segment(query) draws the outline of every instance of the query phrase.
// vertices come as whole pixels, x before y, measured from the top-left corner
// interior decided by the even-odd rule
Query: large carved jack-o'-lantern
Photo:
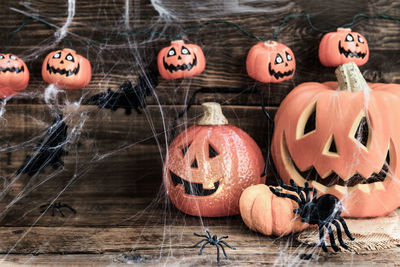
[[[183,40],[175,40],[177,41],[172,41],[170,46],[164,48],[159,52],[157,60],[159,73],[165,79],[178,79],[192,76],[200,74],[205,68],[206,61],[202,49],[198,45],[192,44],[185,44]]]
[[[164,168],[164,186],[169,197],[177,208],[187,214],[198,216],[213,217],[233,215],[239,213],[239,201],[242,191],[251,185],[265,183],[265,178],[261,176],[264,166],[264,162],[260,149],[251,137],[237,127],[229,125],[222,113],[220,105],[216,103],[203,103],[205,114],[196,125],[190,127],[176,137],[170,146]]]
[[[62,50],[54,51],[48,54],[45,59],[42,66],[42,76],[45,81],[50,84],[54,84],[57,88],[73,90],[77,89],[81,89],[88,85],[91,79],[91,66],[89,61],[84,57],[76,53],[76,51],[69,49],[64,49]]]
[[[274,162],[280,175],[286,184],[292,178],[297,184],[302,185],[307,181],[322,194],[327,193],[337,196],[344,204],[344,215],[354,217],[371,217],[385,215],[400,206],[400,163],[398,157],[400,150],[400,85],[390,84],[366,83],[355,63],[351,62],[339,67],[336,72],[339,83],[335,82],[318,83],[314,82],[304,83],[293,89],[281,104],[275,118],[275,126],[271,149]]]
[[[320,43],[319,50],[319,58],[321,63],[325,66],[337,67],[342,64],[349,62],[354,62],[359,66],[363,65],[368,62],[369,56],[369,49],[367,41],[362,35],[356,32],[352,32],[350,28],[338,28],[336,32],[327,33],[323,37]]]
[[[266,83],[279,83],[292,78],[295,72],[296,63],[294,55],[291,49],[285,45],[274,41],[268,41],[266,42],[261,42],[255,45],[250,49],[246,61],[246,67],[248,75],[254,79]]]
[[[14,95],[22,91],[27,87],[29,80],[29,71],[24,61],[12,54],[0,54],[0,98],[3,98]]]

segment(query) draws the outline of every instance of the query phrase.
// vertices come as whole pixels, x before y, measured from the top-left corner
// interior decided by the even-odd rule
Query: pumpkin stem
[[[349,62],[342,65],[341,65],[335,70],[335,74],[337,78],[339,85],[338,91],[339,90],[344,91],[355,92],[362,91],[366,88],[370,89],[360,71],[357,65],[353,62]]]
[[[199,125],[223,125],[228,124],[228,121],[224,115],[223,115],[221,107],[219,103],[213,102],[206,102],[202,104],[202,106],[204,113],[203,117],[196,123]]]

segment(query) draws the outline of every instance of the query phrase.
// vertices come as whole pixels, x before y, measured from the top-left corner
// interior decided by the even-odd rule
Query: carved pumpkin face
[[[166,47],[161,50],[158,55],[158,68],[161,76],[165,79],[177,79],[181,78],[188,77],[200,74],[205,68],[205,58],[201,48],[194,44],[186,44],[181,40],[173,41],[169,47]]]
[[[0,54],[0,98],[3,98],[14,95],[23,90],[27,87],[29,80],[29,71],[24,61],[12,54]]]
[[[88,85],[91,79],[91,69],[90,62],[84,57],[76,53],[76,51],[69,49],[64,49],[62,50],[54,51],[48,54],[45,59],[42,66],[42,77],[47,83],[54,84],[59,88],[64,89],[81,89]]]
[[[363,65],[368,61],[369,57],[369,49],[367,41],[362,35],[356,32],[352,32],[350,28],[338,28],[336,32],[332,32],[324,35],[321,41],[319,48],[319,58],[321,63],[325,66],[337,67],[342,64],[349,62],[354,62],[359,66]]]
[[[366,97],[366,91],[347,91],[337,90],[338,82],[327,82],[325,83],[304,83],[292,90],[279,107],[275,120],[275,126],[271,149],[273,158],[278,171],[286,184],[291,178],[298,184],[302,186],[306,180],[322,194],[328,193],[336,196],[341,199],[345,207],[344,215],[354,217],[371,217],[385,215],[400,206],[400,163],[399,159],[400,147],[400,127],[398,123],[400,111],[399,104],[400,98],[390,91],[400,90],[400,85],[388,84],[367,84],[371,89]]]
[[[248,75],[254,79],[264,83],[279,83],[292,78],[294,74],[296,65],[294,54],[290,48],[280,43],[273,41],[268,41],[266,42],[261,42],[252,47],[249,52],[246,61],[246,67]]]
[[[227,125],[195,125],[178,135],[169,148],[168,156],[164,170],[164,186],[170,199],[177,208],[187,214],[198,216],[213,217],[233,215],[239,213],[239,201],[242,191],[250,185],[264,183],[266,178],[259,177],[263,171],[264,164],[261,152],[254,140],[244,132],[235,126]]]

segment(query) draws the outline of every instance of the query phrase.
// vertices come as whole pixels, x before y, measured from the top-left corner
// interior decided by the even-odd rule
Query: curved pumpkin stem
[[[204,113],[203,117],[196,123],[199,125],[223,125],[228,124],[228,121],[224,115],[223,115],[221,107],[219,103],[213,102],[206,102],[202,104],[202,106]]]
[[[339,85],[338,91],[339,90],[353,92],[363,91],[366,87],[369,91],[370,89],[367,83],[361,73],[357,65],[353,62],[349,62],[339,66],[335,71],[335,74],[337,78]]]

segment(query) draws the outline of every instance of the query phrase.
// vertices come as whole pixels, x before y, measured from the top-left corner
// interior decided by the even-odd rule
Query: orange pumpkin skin
[[[298,215],[293,212],[294,209],[298,208],[298,204],[292,200],[287,198],[278,197],[272,193],[267,185],[261,184],[257,185],[251,186],[244,190],[240,198],[240,213],[244,222],[250,229],[267,235],[284,236],[293,233],[299,232],[310,226],[306,223],[303,223]],[[287,189],[282,192],[288,193]]]
[[[76,53],[76,51],[69,49],[64,49],[62,50],[54,51],[48,54],[45,59],[42,66],[42,76],[45,81],[50,84],[54,84],[58,88],[62,89],[73,90],[82,89],[90,83],[91,79],[91,66],[89,60],[82,56]]]
[[[16,94],[24,90],[27,86],[29,82],[29,71],[24,61],[18,57],[12,54],[0,54],[0,98],[5,98]]]
[[[296,64],[294,55],[291,49],[283,44],[273,41],[268,41],[266,42],[261,42],[253,46],[249,51],[246,62],[246,67],[248,75],[254,79],[264,83],[279,83],[292,78],[295,72]]]
[[[158,65],[158,69],[161,76],[165,79],[178,79],[193,76],[202,73],[205,68],[206,63],[204,55],[202,49],[198,45],[192,44],[185,44],[183,40],[178,40],[176,41],[172,41],[170,46],[164,48],[159,52],[157,61]]]
[[[368,62],[369,56],[369,49],[367,41],[362,35],[356,32],[352,32],[350,28],[338,28],[336,32],[327,33],[323,37],[320,43],[319,50],[319,58],[322,65],[329,67],[336,67],[342,64],[349,62],[354,62],[359,66],[363,65]]]
[[[318,190],[320,194],[330,193],[336,196],[343,202],[344,208],[343,215],[349,217],[373,217],[386,215],[400,206],[400,162],[397,156],[400,150],[400,127],[398,123],[400,111],[399,104],[400,99],[399,95],[400,85],[390,84],[368,83],[371,90],[366,98],[364,91],[351,92],[335,90],[339,87],[337,82],[331,82],[319,83],[312,82],[301,84],[291,91],[281,104],[275,118],[275,126],[271,150],[274,162],[283,181],[287,184],[291,178],[299,185],[303,185],[308,175],[310,185]],[[369,134],[361,135],[360,129]],[[313,118],[315,113],[315,124]]]
[[[209,217],[218,217],[239,214],[239,199],[243,190],[249,186],[256,184],[265,183],[265,177],[261,177],[265,163],[261,151],[253,139],[242,130],[229,124],[223,125],[193,125],[178,135],[170,145],[166,162],[164,168],[164,187],[174,206],[183,212],[191,215]]]

